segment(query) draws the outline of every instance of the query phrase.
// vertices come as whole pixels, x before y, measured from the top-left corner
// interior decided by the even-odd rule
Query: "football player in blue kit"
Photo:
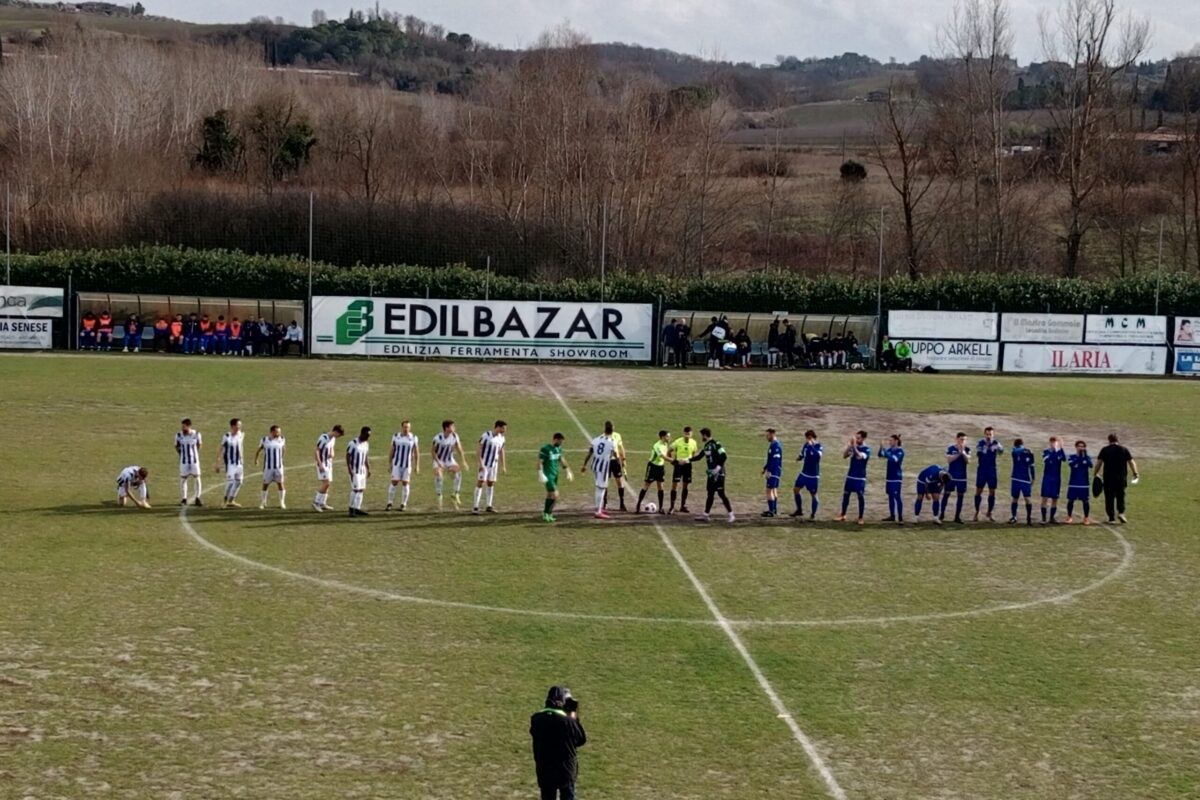
[[[984,437],[977,442],[975,453],[977,466],[976,485],[976,493],[974,503],[974,521],[979,522],[984,491],[987,490],[988,494],[986,517],[989,521],[994,521],[993,514],[996,501],[996,492],[998,485],[998,456],[1005,451],[1003,446],[995,436],[993,427],[989,426],[984,429]]]
[[[1041,520],[1043,524],[1058,524],[1056,517],[1057,505],[1061,492],[1062,472],[1061,468],[1067,459],[1060,440],[1058,436],[1051,436],[1048,447],[1042,452],[1043,466],[1043,473],[1041,485]]]
[[[1016,438],[1011,451],[1012,467],[1011,488],[1012,492],[1011,515],[1008,524],[1016,524],[1019,502],[1019,498],[1024,497],[1027,515],[1027,525],[1032,525],[1032,510],[1033,506],[1031,498],[1032,484],[1035,477],[1035,457],[1033,452],[1024,447],[1023,439]]]

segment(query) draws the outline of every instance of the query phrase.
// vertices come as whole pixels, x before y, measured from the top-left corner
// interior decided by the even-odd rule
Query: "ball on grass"
[[[645,504],[644,508],[647,513],[657,513],[657,505],[652,502]]]

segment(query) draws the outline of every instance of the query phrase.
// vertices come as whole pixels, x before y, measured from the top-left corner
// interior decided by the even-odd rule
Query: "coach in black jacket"
[[[553,685],[548,692],[545,707],[531,716],[530,731],[537,778],[542,800],[575,800],[575,788],[578,772],[577,749],[586,743],[586,735],[575,710],[578,706],[573,700],[568,689]]]

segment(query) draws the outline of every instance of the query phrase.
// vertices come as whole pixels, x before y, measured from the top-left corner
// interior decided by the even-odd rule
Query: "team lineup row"
[[[706,503],[697,520],[706,521],[719,497],[731,522],[736,519],[725,491],[728,453],[708,428],[701,428],[698,442],[686,426],[678,439],[662,429],[650,449],[644,480],[633,511],[665,514],[686,513],[693,461],[705,461]],[[1130,469],[1136,485],[1139,468],[1114,433],[1094,460],[1081,439],[1069,455],[1056,435],[1040,455],[1044,467],[1040,487],[1042,523],[1058,524],[1058,502],[1062,494],[1062,465],[1068,466],[1067,523],[1074,522],[1074,505],[1081,502],[1082,522],[1090,525],[1090,496],[1104,490],[1108,521],[1125,521],[1125,484]],[[974,520],[993,521],[999,477],[998,459],[1006,449],[989,426],[973,449],[961,431],[946,449],[946,465],[931,464],[917,473],[914,521],[920,521],[924,503],[930,502],[933,522],[943,523],[952,500],[955,504],[954,522],[962,524],[970,462],[976,462]],[[591,441],[581,469],[595,476],[595,518],[610,519],[607,509],[609,482],[616,481],[621,511],[626,511],[627,455],[622,437],[607,420],[602,433]],[[452,505],[458,510],[463,474],[471,468],[453,419],[443,421],[441,432],[432,438],[430,455],[438,510],[442,510],[446,478],[450,477]],[[480,436],[474,452],[478,464],[472,513],[494,513],[494,490],[499,473],[507,473],[506,443],[507,424],[501,419]],[[413,476],[420,473],[421,444],[407,419],[392,437],[388,460],[392,470],[386,510],[408,507]],[[856,432],[840,453],[849,462],[837,521],[846,521],[851,501],[857,499],[857,524],[864,524],[867,469],[872,453],[866,430]],[[796,461],[802,464],[794,483],[795,519],[805,519],[804,494],[809,496],[809,519],[816,519],[824,448],[814,430],[808,430]],[[180,473],[180,505],[188,505],[191,482],[194,505],[202,505],[201,433],[185,418],[174,438]],[[226,475],[222,508],[239,508],[237,500],[244,478],[244,434],[241,421],[235,417],[221,439],[215,472]],[[275,424],[261,440],[251,463],[263,465],[260,508],[266,508],[271,485],[277,486],[280,508],[287,508],[284,463],[286,440]],[[1010,524],[1018,521],[1019,505],[1024,501],[1027,525],[1033,523],[1033,494],[1037,456],[1019,437],[1012,445]],[[553,523],[561,469],[569,481],[574,477],[562,449],[565,436],[558,432],[538,451],[538,478],[547,491],[541,519]],[[367,481],[371,476],[370,447],[371,429],[365,426],[345,449],[345,464],[350,483],[349,516],[367,516],[362,507]],[[900,434],[893,434],[876,455],[886,463],[887,522],[905,523],[903,491],[905,452]],[[345,434],[337,424],[318,437],[314,453],[318,487],[311,506],[318,512],[330,511],[329,494],[333,480],[336,440]],[[767,518],[776,517],[784,466],[784,448],[774,428],[766,429],[767,455],[763,468]],[[148,470],[133,465],[122,470],[117,481],[118,503],[149,507]],[[666,465],[672,465],[670,507],[665,504]],[[651,488],[656,486],[658,503],[645,501]]]

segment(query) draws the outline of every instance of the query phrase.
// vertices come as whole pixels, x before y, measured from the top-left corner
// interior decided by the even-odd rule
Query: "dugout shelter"
[[[703,360],[707,342],[699,335],[710,323],[712,317],[726,317],[730,325],[730,337],[743,327],[752,341],[751,354],[753,363],[765,365],[769,327],[774,320],[790,321],[797,332],[798,338],[805,343],[822,334],[832,338],[853,333],[859,343],[859,355],[863,364],[872,365],[875,360],[874,344],[879,330],[879,317],[874,315],[813,314],[778,312],[725,312],[714,310],[688,310],[670,309],[664,311],[659,326],[659,334],[672,319],[682,319],[692,331],[692,361]],[[664,363],[662,346],[660,341],[660,363]]]
[[[74,331],[78,332],[82,315],[89,311],[97,314],[106,309],[112,314],[115,323],[114,340],[119,342],[124,336],[124,321],[131,314],[137,314],[143,322],[143,345],[153,340],[153,325],[158,316],[163,315],[169,322],[175,315],[206,314],[214,320],[222,314],[227,320],[237,317],[242,320],[261,317],[270,322],[287,324],[294,319],[308,332],[305,300],[226,298],[170,295],[154,295],[93,292],[80,292],[75,295],[73,313]],[[78,347],[78,336],[67,337],[72,349]]]

